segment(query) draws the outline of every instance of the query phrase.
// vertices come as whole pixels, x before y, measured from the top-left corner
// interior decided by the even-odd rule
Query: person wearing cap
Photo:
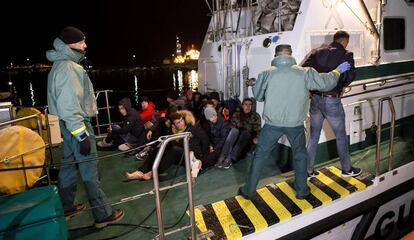
[[[275,58],[271,61],[272,68],[259,74],[258,78],[253,88],[253,93],[258,102],[264,102],[264,108],[262,116],[265,122],[264,126],[260,132],[255,154],[251,164],[245,185],[239,189],[239,194],[246,198],[250,199],[254,196],[264,164],[281,136],[286,135],[293,152],[293,163],[295,175],[294,187],[296,191],[296,197],[299,199],[305,199],[310,193],[307,183],[307,157],[304,128],[304,124],[309,98],[309,90],[330,91],[336,84],[340,73],[344,72],[350,69],[350,65],[345,62],[341,64],[335,69],[327,73],[319,73],[312,68],[304,68],[297,65],[295,60],[292,56],[292,50],[290,45],[281,44],[276,47],[275,52]]]
[[[74,27],[65,27],[60,33],[59,37],[54,40],[53,45],[54,49],[47,51],[46,56],[49,61],[53,62],[52,68],[48,76],[47,94],[49,113],[59,116],[59,124],[63,138],[64,152],[64,156],[60,170],[58,180],[59,192],[65,212],[66,220],[78,214],[86,207],[84,203],[74,205],[74,201],[77,187],[77,172],[79,171],[83,181],[95,221],[95,227],[100,228],[119,221],[125,215],[122,210],[112,210],[103,191],[102,191],[98,177],[97,161],[90,161],[76,164],[77,162],[89,159],[97,156],[94,133],[91,124],[91,118],[97,114],[97,107],[92,84],[86,71],[79,63],[85,59],[85,50],[87,46],[85,42],[85,36],[82,31]]]
[[[216,163],[221,153],[227,137],[230,131],[230,127],[229,123],[225,121],[221,116],[217,114],[216,110],[211,106],[207,106],[204,110],[204,116],[208,122],[208,126],[202,126],[208,135],[210,140],[210,153],[209,158],[213,159]],[[213,160],[209,160],[210,162]]]

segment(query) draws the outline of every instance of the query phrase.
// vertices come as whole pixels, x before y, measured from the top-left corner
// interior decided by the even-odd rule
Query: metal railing
[[[383,108],[383,104],[386,100],[388,103],[391,114],[391,122],[389,146],[388,155],[388,161],[387,163],[388,167],[388,171],[392,170],[393,148],[394,140],[395,126],[395,122],[396,114],[392,97],[384,97],[378,100],[378,114],[377,133],[376,156],[375,167],[376,171],[376,175],[377,177],[380,173],[381,155],[381,146],[382,124]]]
[[[112,125],[111,115],[110,110],[114,106],[110,106],[109,103],[109,99],[108,94],[109,92],[113,92],[113,90],[99,90],[101,91],[96,91],[96,95],[95,98],[97,102],[101,93],[104,93],[106,106],[101,108],[98,108],[98,114],[96,114],[96,125],[95,127],[97,128],[98,136],[99,138],[101,135],[101,131],[99,127]],[[108,119],[108,123],[106,124],[100,124],[99,119],[99,111],[101,110],[106,110]]]
[[[353,84],[352,84],[348,87],[355,87],[362,86],[362,87],[365,91],[368,87],[375,86],[382,86],[387,84],[390,83],[402,81],[408,81],[412,80],[413,77],[414,79],[414,74],[412,73],[408,73],[406,74],[402,74],[397,77],[397,78],[394,76],[384,77],[380,79],[376,79],[369,81]]]
[[[191,228],[191,239],[197,239],[196,230],[192,189],[192,185],[191,168],[189,156],[189,138],[192,134],[189,132],[185,132],[183,133],[165,137],[166,138],[162,143],[156,156],[155,161],[152,168],[153,176],[154,188],[156,204],[157,220],[158,221],[159,235],[155,238],[162,240],[164,240],[166,236],[186,229]],[[189,211],[190,217],[190,225],[188,225],[179,229],[173,230],[169,232],[165,232],[164,227],[163,216],[161,208],[161,204],[160,191],[183,185],[183,184],[187,184],[188,198]],[[160,188],[158,168],[160,164],[163,154],[168,143],[179,139],[184,139],[184,155],[186,174],[186,182],[185,182],[164,188]]]

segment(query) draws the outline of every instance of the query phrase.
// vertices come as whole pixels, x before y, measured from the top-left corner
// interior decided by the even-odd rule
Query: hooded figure
[[[137,111],[133,108],[131,102],[129,98],[124,98],[119,102],[118,107],[119,111],[124,118],[122,127],[118,125],[114,125],[108,128],[108,134],[106,138],[102,141],[97,143],[99,147],[111,147],[114,143],[119,144],[118,149],[122,151],[126,151],[130,149],[134,146],[139,146],[145,144],[145,129],[143,124],[139,118]]]
[[[59,116],[59,124],[63,139],[64,155],[59,173],[58,182],[59,193],[63,206],[66,219],[74,217],[87,207],[84,203],[74,204],[77,187],[78,172],[80,173],[92,211],[96,228],[102,228],[112,223],[118,222],[125,215],[122,210],[112,210],[112,208],[107,202],[106,196],[100,187],[100,182],[98,178],[97,161],[92,161],[80,162],[97,156],[94,133],[90,118],[97,114],[97,109],[93,86],[85,69],[79,64],[84,58],[85,50],[87,46],[85,42],[85,36],[79,29],[72,27],[66,27],[61,32],[59,37],[55,39],[53,45],[55,48],[46,52],[46,56],[49,61],[54,62],[48,77],[47,96],[49,113]]]

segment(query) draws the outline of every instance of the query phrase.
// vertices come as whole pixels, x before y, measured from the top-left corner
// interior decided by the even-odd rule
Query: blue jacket
[[[264,108],[262,116],[266,124],[281,127],[295,127],[303,124],[308,108],[309,90],[314,90],[327,91],[331,89],[336,85],[339,74],[339,71],[335,70],[329,73],[319,73],[312,68],[304,68],[297,65],[293,57],[284,55],[274,58],[272,62],[272,68],[259,74],[258,79],[253,88],[253,93],[258,101],[264,101]]]
[[[213,146],[215,151],[216,150],[221,151],[221,150],[224,145],[224,143],[231,129],[230,126],[222,117],[218,116],[217,121],[215,124],[210,122],[210,132],[208,132],[209,138],[210,138],[210,142]]]
[[[317,71],[321,73],[325,73],[329,72],[333,70],[340,64],[346,61],[351,65],[351,69],[340,75],[337,85],[333,89],[329,91],[329,93],[340,94],[343,88],[348,86],[355,78],[355,63],[352,51],[347,51],[340,43],[334,42],[328,46],[317,49],[309,54],[302,65],[304,67],[313,67]]]
[[[48,77],[47,95],[49,112],[57,116],[64,121],[67,129],[80,141],[84,139],[87,133],[84,121],[90,121],[90,117],[97,115],[97,109],[93,86],[85,69],[79,64],[84,58],[84,54],[72,49],[57,37],[53,42],[54,49],[46,52],[46,56],[49,61],[54,63]]]

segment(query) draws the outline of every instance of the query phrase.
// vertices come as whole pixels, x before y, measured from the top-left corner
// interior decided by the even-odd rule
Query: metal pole
[[[281,12],[282,4],[281,0],[278,4],[278,28],[279,28],[277,32],[282,32],[282,24],[281,19],[282,21],[281,16]]]
[[[26,172],[24,160],[24,158],[23,153],[20,157],[21,159],[23,170],[24,177],[25,181],[26,189],[28,189],[29,185],[28,187],[28,182]]]
[[[3,126],[4,126],[16,123],[22,121],[33,118],[38,118],[37,114],[38,115],[39,115],[38,113],[33,115],[32,115],[16,119],[4,122],[2,122],[0,123],[0,127]]]
[[[99,120],[99,116],[98,118],[99,114],[99,110],[98,113],[96,115],[96,120],[97,126],[98,136],[102,135],[101,134]]]
[[[190,152],[189,145],[189,137],[187,134],[184,139],[184,147],[185,165],[186,169],[187,185],[188,195],[189,211],[190,215],[191,233],[191,239],[195,240],[197,239],[196,232],[196,226],[194,212],[194,205],[193,201],[192,184],[191,165],[189,155],[189,150]]]
[[[40,114],[37,114],[36,117],[38,128],[39,136],[42,137],[42,125],[41,121]]]
[[[152,168],[153,176],[154,187],[156,206],[157,217],[159,232],[159,239],[161,240],[165,240],[164,227],[162,213],[161,207],[160,192],[160,187],[158,169],[162,156],[168,143],[170,139],[166,139],[162,144],[157,154]]]
[[[391,113],[391,120],[390,139],[388,156],[388,171],[391,171],[392,167],[393,153],[394,135],[395,131],[395,122],[396,114],[392,98],[391,98],[387,101],[389,101],[389,105]]]
[[[380,152],[381,148],[380,149],[381,141],[382,122],[382,110],[383,100],[381,99],[378,100],[379,104],[378,113],[377,128],[377,132],[376,155],[375,167],[376,171],[376,176],[378,176],[380,172],[380,168],[381,156]]]
[[[106,90],[105,93],[106,102],[106,106],[108,117],[109,124],[112,124],[110,113],[109,103],[108,96],[108,91],[110,90]]]
[[[50,125],[48,117],[48,113],[47,106],[44,107],[44,112],[46,124],[46,128],[48,139],[48,144],[47,149],[48,147],[50,157],[49,166],[52,166],[54,163],[52,148],[51,137]],[[49,186],[51,183],[51,181],[49,167],[46,167],[45,169],[46,171],[48,182]]]

